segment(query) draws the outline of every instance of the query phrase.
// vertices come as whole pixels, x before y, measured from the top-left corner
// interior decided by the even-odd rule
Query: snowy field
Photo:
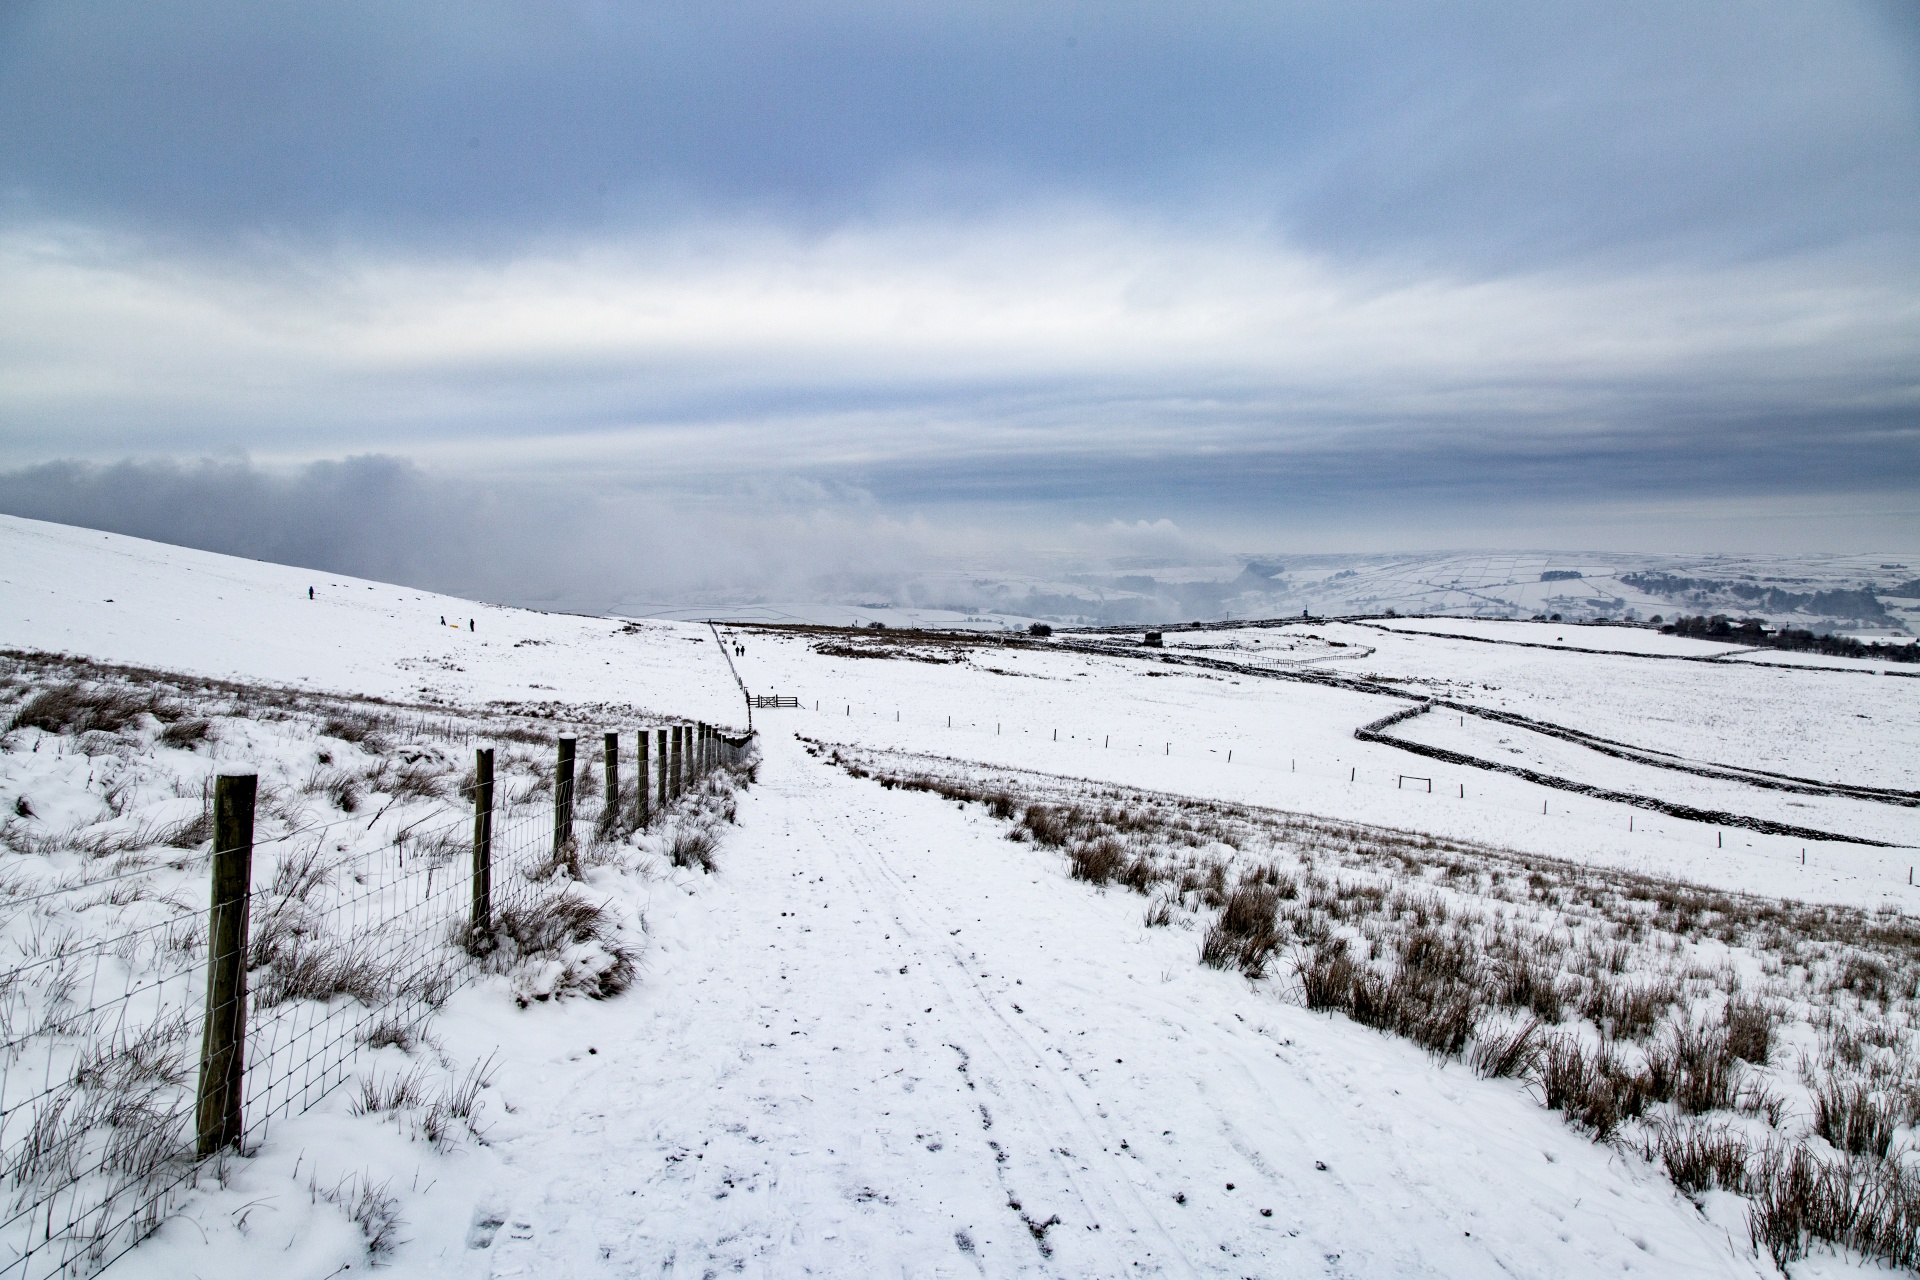
[[[171,702],[110,735],[15,728],[0,756],[15,955],[40,931],[122,928],[128,912],[205,910],[201,788],[214,771],[257,769],[280,797],[273,837],[340,808],[329,782],[362,778],[347,856],[379,853],[412,814],[457,835],[468,745],[500,740],[531,820],[552,777],[546,737],[698,719],[744,730],[747,714],[722,642],[747,689],[803,704],[755,713],[758,781],[670,824],[608,839],[562,888],[604,911],[602,931],[543,961],[467,974],[414,1040],[357,1051],[344,1085],[198,1185],[111,1274],[340,1276],[374,1261],[404,1275],[1772,1275],[1779,1250],[1749,1228],[1795,1150],[1860,1173],[1893,1237],[1920,1224],[1904,1173],[1920,1105],[1912,1039],[1920,811],[1893,793],[1919,790],[1920,680],[1706,658],[1727,649],[1628,629],[1434,620],[1171,632],[1158,652],[1116,637],[1025,638],[728,626],[538,614],[26,521],[0,519],[0,640],[7,649],[155,668],[163,677],[64,669],[95,681],[165,681]],[[1353,732],[1426,696],[1532,718],[1574,738],[1436,710],[1387,732],[1471,758],[1440,762]],[[1480,767],[1513,760],[1554,779],[1848,838],[1808,839],[1686,818]],[[1810,780],[1814,790],[1781,790],[1603,754],[1580,734],[1691,764]],[[1809,1226],[1792,1275],[1850,1274],[1879,1264],[1830,1249]],[[18,658],[7,715],[60,675],[49,659]],[[89,886],[114,867],[152,878],[151,897],[117,905]],[[679,826],[712,833],[714,872],[674,864]],[[343,715],[392,718],[370,747],[326,732]],[[1738,1136],[1749,1165],[1679,1158],[1718,1135]],[[1877,1257],[1902,1256],[1857,1224],[1847,1240]],[[332,1011],[377,998],[342,990],[308,997]],[[115,865],[86,847],[113,832]]]
[[[1224,556],[1189,563],[1150,555],[1112,562],[1067,557],[1049,565],[1046,551],[1032,549],[1035,572],[1011,573],[988,566],[868,576],[857,594],[843,590],[824,599],[778,602],[718,598],[688,609],[630,600],[607,601],[608,610],[626,615],[826,624],[1025,626],[1028,620],[1090,625],[1312,616],[1431,615],[1486,620],[1560,616],[1569,620],[1632,621],[1681,615],[1763,616],[1774,623],[1900,641],[1911,638],[1920,603],[1919,559],[1909,555],[1696,556],[1544,553],[1457,553]]]

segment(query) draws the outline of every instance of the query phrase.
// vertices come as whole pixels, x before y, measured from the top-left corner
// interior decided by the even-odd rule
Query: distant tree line
[[[1620,575],[1618,581],[1649,594],[1679,599],[1691,594],[1700,595],[1722,594],[1744,602],[1751,608],[1775,614],[1799,612],[1823,616],[1859,619],[1876,619],[1888,617],[1875,591],[1868,589],[1842,589],[1797,593],[1755,583],[1684,577],[1658,572],[1638,572]],[[1900,594],[1898,588],[1888,594]]]
[[[1830,634],[1818,635],[1809,630],[1785,628],[1769,632],[1761,619],[1747,618],[1735,621],[1723,615],[1688,617],[1682,615],[1660,629],[1665,633],[1717,641],[1836,656],[1909,663],[1920,662],[1920,640],[1899,644],[1860,641],[1851,637]]]

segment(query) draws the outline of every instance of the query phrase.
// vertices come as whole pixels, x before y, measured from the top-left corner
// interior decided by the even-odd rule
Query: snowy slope
[[[16,648],[72,653],[107,661],[410,701],[626,703],[720,723],[738,723],[745,717],[734,684],[705,624],[676,622],[625,623],[491,606],[409,589],[0,515],[0,643]]]

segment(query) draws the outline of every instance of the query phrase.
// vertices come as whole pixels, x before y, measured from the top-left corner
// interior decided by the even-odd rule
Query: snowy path
[[[650,915],[656,941],[639,989],[605,1006],[536,1012],[529,1026],[555,1037],[541,1066],[508,1068],[500,1089],[517,1107],[493,1135],[508,1175],[468,1238],[489,1247],[447,1248],[435,1271],[458,1276],[744,1276],[1754,1275],[1725,1239],[1656,1179],[1639,1180],[1509,1085],[1489,1084],[1368,1031],[1306,1013],[1195,965],[1193,933],[1141,927],[1139,898],[1068,882],[1053,857],[1000,838],[1001,825],[926,795],[886,791],[807,758],[792,740],[769,735],[762,783],[745,798],[718,877],[657,893]]]

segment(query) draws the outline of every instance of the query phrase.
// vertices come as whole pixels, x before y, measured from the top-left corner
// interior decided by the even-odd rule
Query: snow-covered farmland
[[[29,906],[84,934],[132,911],[205,909],[205,844],[187,838],[211,772],[254,768],[281,798],[268,837],[333,808],[329,768],[362,779],[352,852],[388,848],[410,805],[457,824],[468,742],[498,739],[533,811],[550,736],[697,718],[743,729],[747,713],[721,643],[752,693],[793,696],[800,708],[759,711],[759,781],[688,818],[719,834],[713,875],[673,865],[668,831],[610,840],[566,887],[608,913],[604,940],[580,942],[571,999],[538,964],[475,978],[443,997],[418,1038],[358,1052],[345,1085],[209,1177],[113,1273],[333,1275],[374,1258],[407,1275],[1601,1275],[1754,1275],[1846,1272],[1820,1232],[1887,1258],[1913,1224],[1915,893],[1908,883],[1920,814],[1910,803],[1920,682],[1876,674],[1671,660],[1717,647],[1597,627],[1539,646],[1406,633],[1449,622],[1169,631],[1164,650],[1092,633],[1028,639],[547,616],[24,521],[0,520],[0,635],[12,658],[14,710],[56,680],[165,687],[163,699],[102,740],[56,726],[9,733],[0,783],[17,838],[5,872],[37,893],[102,874],[90,836],[153,837],[112,854],[153,879],[154,900],[7,907],[24,938]],[[1796,1169],[1881,1198],[1845,1232],[1790,1217]],[[1531,719],[1573,736],[1436,710],[1390,733],[1465,758],[1439,761],[1353,731],[1426,696]],[[328,738],[327,718],[393,716],[376,748]],[[410,750],[444,782],[404,798],[382,791]],[[1674,816],[1677,807],[1832,833],[1823,841]],[[1735,776],[1706,776],[1582,745],[1600,740]],[[589,989],[616,959],[633,965],[624,991]],[[1481,766],[1519,758],[1554,786]],[[1803,791],[1752,785],[1742,774],[1811,780]],[[55,664],[48,651],[155,672]]]

